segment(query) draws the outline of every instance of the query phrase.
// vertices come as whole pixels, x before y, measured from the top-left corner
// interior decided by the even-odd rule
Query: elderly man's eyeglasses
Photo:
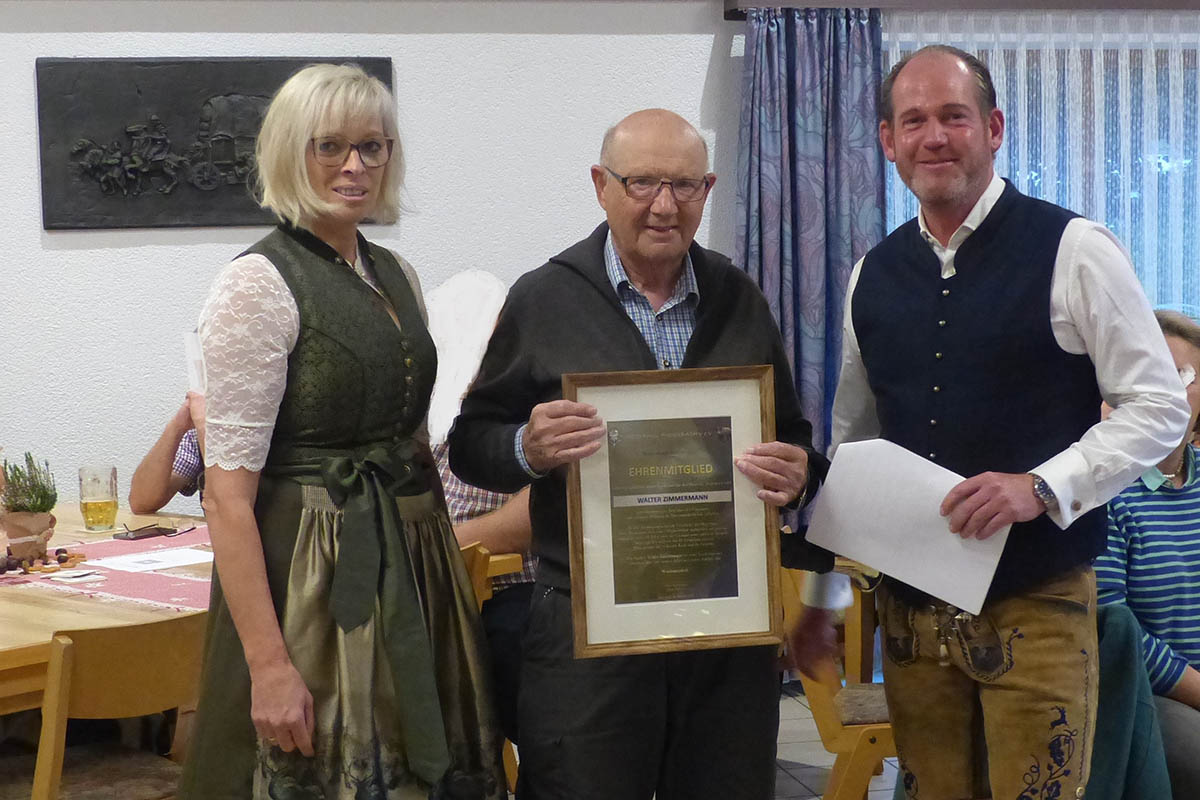
[[[664,186],[670,187],[677,202],[685,203],[698,201],[704,198],[711,185],[709,177],[694,179],[690,178],[668,179],[650,176],[623,176],[606,166],[605,170],[623,184],[626,193],[630,198],[641,201],[652,200],[657,197]]]
[[[313,154],[317,162],[323,166],[340,167],[345,163],[351,150],[357,151],[364,166],[370,168],[382,167],[389,162],[395,139],[372,138],[353,143],[340,136],[313,137],[311,144]]]

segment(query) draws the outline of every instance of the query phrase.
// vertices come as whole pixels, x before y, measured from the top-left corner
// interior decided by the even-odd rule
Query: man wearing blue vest
[[[884,153],[921,204],[918,217],[901,226],[856,265],[848,285],[842,366],[834,413],[834,443],[882,437],[967,477],[941,502],[949,536],[985,538],[1013,524],[983,611],[973,616],[891,578],[879,590],[878,604],[884,633],[884,678],[907,798],[933,799],[1083,797],[1090,762],[1097,686],[1096,584],[1090,561],[1105,548],[1105,503],[1181,441],[1189,414],[1180,381],[1125,251],[1107,229],[1056,206],[1023,195],[993,172],[993,157],[1003,139],[1004,121],[987,68],[973,56],[950,47],[932,45],[898,62],[880,87],[879,130]],[[1116,409],[1100,423],[1101,398]]]

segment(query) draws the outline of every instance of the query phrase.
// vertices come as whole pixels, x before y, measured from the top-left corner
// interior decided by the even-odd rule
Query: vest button
[[[937,323],[939,327],[945,327],[947,323],[946,320],[942,319],[944,320],[938,320],[938,323]]]
[[[929,459],[932,460],[936,459],[936,453],[932,452],[930,452],[928,456]]]
[[[935,358],[939,360],[943,359],[943,353],[941,352],[935,352]]]
[[[941,391],[941,389],[940,385],[934,385],[932,388],[933,392],[937,393]]]
[[[941,293],[943,297],[947,296],[951,293],[949,289],[942,289]]]
[[[931,426],[936,426],[937,424],[937,420],[935,419],[930,419],[929,424]]]

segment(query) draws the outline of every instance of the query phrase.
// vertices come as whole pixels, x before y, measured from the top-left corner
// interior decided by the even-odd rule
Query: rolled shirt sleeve
[[[1101,396],[1114,410],[1109,417],[1090,428],[1079,441],[1030,470],[1043,478],[1058,497],[1058,509],[1049,515],[1059,527],[1065,528],[1081,515],[1109,501],[1148,468],[1161,461],[1182,441],[1190,414],[1184,390],[1168,348],[1126,251],[1112,233],[1097,223],[1078,218],[1068,224],[1059,247],[1051,295],[1051,323],[1057,343],[1067,352],[1088,355],[1094,363]]]

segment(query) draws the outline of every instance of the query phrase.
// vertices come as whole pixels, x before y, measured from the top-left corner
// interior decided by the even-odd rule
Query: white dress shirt
[[[1060,528],[1065,528],[1081,515],[1107,502],[1151,466],[1158,463],[1181,442],[1191,413],[1178,372],[1124,247],[1103,225],[1078,217],[1067,224],[1059,244],[1052,277],[1049,314],[1055,340],[1065,352],[1091,357],[1101,396],[1114,410],[1107,419],[1093,425],[1079,441],[1042,463],[1028,468],[1045,480],[1058,498],[1058,509],[1049,515]],[[831,457],[840,443],[879,437],[880,426],[853,324],[851,305],[863,262],[861,258],[850,275],[845,299],[841,369],[834,403]],[[1004,191],[1004,181],[996,175],[945,247],[928,232],[923,211],[918,214],[919,230],[941,263],[942,279],[956,275],[955,256],[959,247],[981,224]],[[820,607],[832,607],[830,581],[809,579],[805,602]]]

